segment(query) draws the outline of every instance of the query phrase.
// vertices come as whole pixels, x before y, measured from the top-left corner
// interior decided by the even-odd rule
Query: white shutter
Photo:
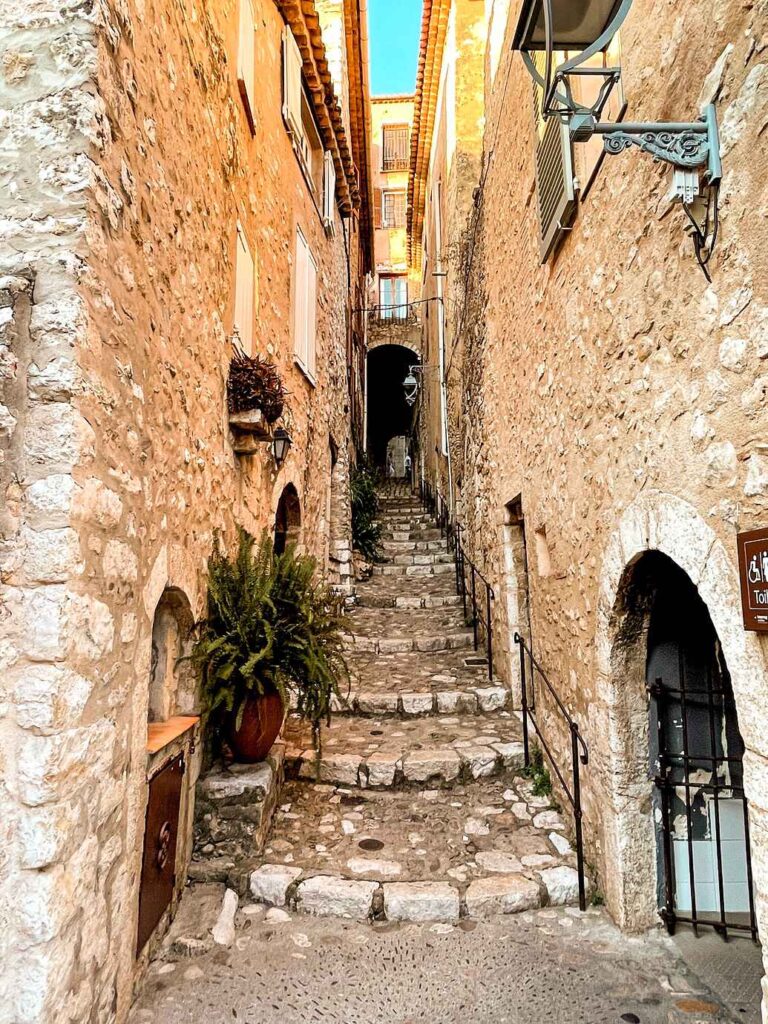
[[[331,152],[327,151],[324,154],[323,211],[323,219],[324,225],[327,231],[332,234],[334,229],[335,194],[336,182],[335,166]]]
[[[255,131],[254,117],[255,110],[255,25],[252,4],[252,0],[240,0],[239,9],[239,31],[237,69],[238,84],[251,130]]]
[[[234,325],[238,332],[241,346],[248,355],[253,353],[254,315],[255,264],[242,226],[238,223],[237,228],[237,240],[235,294],[235,308]]]
[[[300,230],[297,230],[296,256],[294,290],[294,353],[299,360],[306,368],[306,322],[307,318],[306,309],[308,250],[306,242]]]
[[[317,268],[311,253],[307,249],[307,281],[306,304],[306,348],[307,354],[306,365],[310,374],[314,377],[316,372],[316,308]]]
[[[302,135],[301,103],[302,87],[302,68],[303,64],[300,51],[290,27],[286,25],[283,30],[283,116],[288,127],[298,140]]]

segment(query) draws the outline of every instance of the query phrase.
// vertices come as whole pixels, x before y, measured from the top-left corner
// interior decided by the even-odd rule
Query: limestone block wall
[[[475,262],[468,290],[460,449],[465,457],[460,506],[477,558],[504,596],[495,604],[511,682],[517,675],[505,591],[516,585],[505,540],[510,504],[521,497],[528,545],[533,646],[588,735],[593,761],[584,776],[587,842],[612,912],[630,928],[649,924],[648,904],[623,887],[631,872],[638,794],[620,780],[628,736],[640,721],[617,713],[623,680],[612,672],[612,620],[622,569],[645,549],[659,547],[688,571],[708,605],[733,679],[746,754],[762,933],[768,932],[764,777],[768,756],[768,651],[765,639],[740,628],[735,532],[764,524],[768,516],[768,379],[766,375],[768,306],[764,221],[768,210],[768,152],[762,143],[768,111],[765,5],[637,0],[622,34],[624,84],[630,120],[686,120],[697,115],[701,103],[717,98],[724,166],[720,240],[709,285],[696,266],[681,210],[667,201],[669,170],[635,150],[605,160],[563,246],[545,267],[539,264],[530,78],[509,46],[520,4],[510,3],[505,43],[487,66],[485,160],[490,162],[478,220]],[[553,730],[552,741],[564,748],[568,737]]]
[[[27,1024],[58,1020],[107,1022],[124,1020],[136,978],[135,947],[148,759],[146,749],[153,615],[167,586],[185,595],[195,616],[204,608],[206,562],[217,530],[231,544],[237,522],[255,532],[271,527],[279,495],[292,482],[302,504],[302,544],[324,562],[329,546],[330,438],[346,456],[348,443],[346,336],[347,266],[342,221],[328,237],[281,120],[280,38],[283,22],[272,0],[255,2],[259,106],[251,136],[234,76],[238,18],[235,0],[199,5],[183,0],[55,0],[3,0],[0,4],[0,217],[0,780],[0,1021]],[[240,461],[228,442],[225,387],[234,299],[235,224],[239,220],[248,234],[258,271],[257,350],[278,362],[290,392],[286,422],[295,442],[279,472],[266,452]],[[292,276],[296,227],[300,225],[318,263],[317,381],[312,385],[293,361]]]

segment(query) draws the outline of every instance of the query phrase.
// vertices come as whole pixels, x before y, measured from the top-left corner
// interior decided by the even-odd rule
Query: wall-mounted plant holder
[[[278,371],[274,364],[257,356],[250,357],[235,347],[228,378],[228,398],[230,437],[233,449],[239,454],[250,455],[255,454],[263,442],[271,442],[273,425],[283,412],[286,391]]]
[[[230,441],[235,452],[239,454],[255,454],[267,442],[271,440],[271,429],[260,409],[254,409],[229,414]]]

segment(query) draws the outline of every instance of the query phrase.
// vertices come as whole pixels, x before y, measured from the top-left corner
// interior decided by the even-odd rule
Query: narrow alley
[[[0,1024],[768,1024],[768,0],[0,0]]]
[[[360,587],[348,642],[353,684],[346,707],[324,731],[318,760],[301,725],[290,720],[285,733],[285,782],[262,857],[243,861],[201,857],[191,863],[191,876],[203,879],[191,887],[151,969],[147,990],[132,1015],[132,1024],[184,1024],[238,1020],[248,1023],[337,1021],[341,1024],[486,1022],[540,1024],[557,1019],[592,1024],[639,1021],[643,1024],[752,1020],[742,1007],[729,1009],[689,970],[670,940],[625,940],[598,906],[580,913],[574,853],[566,836],[566,824],[548,795],[536,795],[534,780],[522,774],[521,726],[504,687],[489,679],[482,646],[477,654],[457,589],[457,568],[441,530],[405,486],[390,485],[382,502],[384,560]],[[233,799],[230,773],[223,773],[202,790],[219,819],[251,799],[241,792]],[[233,934],[223,949],[216,942],[225,883],[241,891],[228,919]],[[234,780],[248,787],[244,773]]]

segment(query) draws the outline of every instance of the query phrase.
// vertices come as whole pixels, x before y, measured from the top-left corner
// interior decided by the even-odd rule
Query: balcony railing
[[[400,304],[384,305],[373,306],[369,311],[369,324],[378,325],[414,325],[419,321],[413,306],[407,303]]]

